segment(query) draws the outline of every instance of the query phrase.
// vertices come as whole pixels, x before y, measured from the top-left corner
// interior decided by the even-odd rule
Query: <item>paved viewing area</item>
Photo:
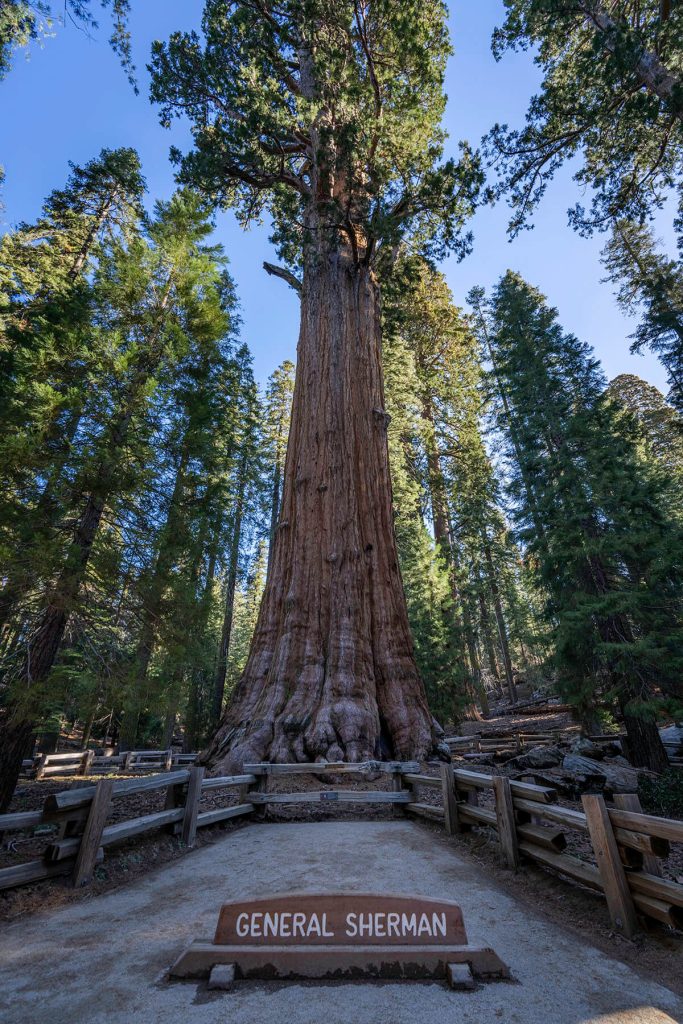
[[[53,1024],[221,1024],[448,1024],[662,1024],[683,1019],[683,1002],[675,993],[645,978],[511,899],[478,867],[460,858],[446,839],[408,822],[340,822],[251,825],[152,873],[123,889],[5,926],[0,935],[0,1017],[5,1024],[24,1024],[41,1019]],[[167,981],[168,968],[193,939],[213,937],[222,902],[296,891],[352,891],[420,895],[455,901],[461,905],[470,944],[491,946],[510,967],[514,981],[485,983],[474,992],[452,992],[441,982],[238,982],[232,992],[209,992],[206,981]]]

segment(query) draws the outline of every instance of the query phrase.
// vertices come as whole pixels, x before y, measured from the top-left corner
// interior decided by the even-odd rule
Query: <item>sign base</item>
[[[181,955],[170,970],[170,977],[180,979],[198,979],[208,977],[215,965],[235,965],[235,978],[268,980],[281,979],[325,979],[332,980],[370,978],[395,979],[446,979],[448,964],[467,964],[474,977],[481,980],[504,980],[510,977],[510,970],[492,949],[467,945],[454,947],[434,946],[394,946],[383,949],[376,946],[338,946],[328,949],[321,947],[313,949],[309,946],[255,947],[240,945],[218,945],[208,940],[194,942]]]
[[[460,907],[453,902],[401,895],[340,893],[320,894],[281,894],[269,898],[223,904],[214,939],[194,941],[171,967],[170,978],[192,979],[212,977],[216,988],[230,988],[234,979],[286,980],[307,979],[446,979],[453,989],[472,989],[474,980],[500,980],[510,978],[510,970],[491,948],[469,946]]]

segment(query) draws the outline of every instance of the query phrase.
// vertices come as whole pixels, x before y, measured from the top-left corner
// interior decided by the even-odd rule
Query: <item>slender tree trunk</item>
[[[463,603],[463,628],[468,651],[468,655],[471,671],[472,683],[480,703],[483,716],[488,717],[490,710],[488,698],[483,681],[476,641],[470,611],[466,599]]]
[[[500,685],[500,672],[493,639],[493,634],[489,610],[484,594],[480,591],[478,596],[479,604],[479,608],[483,642],[490,669],[496,683]]]
[[[205,759],[222,768],[250,761],[358,760],[384,755],[401,758],[423,757],[433,749],[438,734],[415,662],[394,537],[382,376],[379,292],[373,274],[364,264],[355,264],[345,251],[309,257],[304,275],[297,369],[281,511],[270,570],[247,665]]]
[[[212,709],[212,728],[218,727],[222,714],[228,658],[234,615],[234,602],[238,571],[247,470],[247,453],[246,448],[242,451],[238,471],[238,489],[236,499],[227,578],[223,621],[214,682]]]
[[[181,451],[165,523],[162,529],[150,581],[145,590],[141,618],[141,627],[137,645],[127,702],[124,709],[120,735],[119,750],[124,751],[135,748],[140,715],[143,703],[148,671],[156,640],[161,616],[164,593],[177,548],[180,525],[180,509],[189,455],[188,435],[186,435]]]
[[[484,537],[484,552],[486,561],[490,590],[492,596],[502,655],[508,692],[511,703],[516,703],[517,696],[509,647],[507,629],[504,617],[491,549],[488,540]]]

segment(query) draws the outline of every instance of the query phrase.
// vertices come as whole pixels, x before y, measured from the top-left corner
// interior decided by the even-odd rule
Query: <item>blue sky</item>
[[[45,195],[62,184],[68,172],[68,161],[85,162],[105,147],[132,146],[139,151],[152,198],[166,198],[173,189],[173,170],[167,158],[170,145],[188,146],[189,133],[181,124],[169,132],[159,127],[156,110],[148,102],[146,65],[152,39],[166,39],[172,31],[199,26],[203,0],[133,0],[132,34],[141,87],[136,98],[107,43],[106,16],[93,39],[72,25],[55,28],[56,36],[33,48],[28,60],[19,52],[13,69],[0,86],[0,161],[6,171],[0,227],[5,231],[18,221],[35,219]],[[609,378],[621,372],[634,372],[666,391],[664,370],[652,355],[630,356],[628,336],[636,325],[620,313],[599,261],[601,239],[582,239],[567,226],[566,210],[580,198],[566,170],[549,189],[536,218],[536,227],[510,243],[505,234],[508,212],[504,205],[479,211],[472,222],[476,243],[473,254],[460,264],[449,258],[442,267],[459,304],[475,283],[490,288],[507,268],[515,269],[542,291],[558,309],[563,325],[594,346]],[[489,50],[491,30],[502,19],[502,2],[462,0],[451,4],[451,27],[455,53],[448,68],[446,124],[454,153],[460,137],[476,143],[495,120],[520,125],[530,96],[538,86],[539,74],[528,54],[509,54],[497,65]],[[217,236],[228,252],[242,307],[243,337],[253,351],[257,378],[262,382],[284,358],[294,358],[298,325],[298,301],[284,282],[267,277],[261,266],[264,259],[273,259],[267,223],[246,233],[239,229],[230,213],[218,215]]]

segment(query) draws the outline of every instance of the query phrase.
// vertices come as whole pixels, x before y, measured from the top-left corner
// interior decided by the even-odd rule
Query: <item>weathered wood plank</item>
[[[638,893],[633,893],[633,900],[637,910],[641,913],[658,921],[672,928],[683,929],[683,911],[678,907],[658,899]]]
[[[452,765],[448,764],[442,764],[440,768],[444,821],[445,828],[448,835],[458,834],[461,831],[458,818],[458,807],[455,789],[454,771]]]
[[[587,832],[588,828],[585,814],[575,810],[557,805],[540,805],[536,803],[515,797],[513,792],[513,804],[516,810],[524,811],[535,816],[539,819],[563,825],[569,828]]]
[[[199,813],[197,820],[197,827],[202,827],[210,825],[226,820],[248,814],[253,813],[255,808],[253,803],[245,803],[233,806]]]
[[[227,776],[223,777],[205,778],[202,785],[202,792],[221,788],[238,787],[245,785],[252,785],[256,783],[256,776],[252,774],[242,774],[244,775]]]
[[[0,869],[0,890],[8,889],[17,886],[30,883],[55,876],[69,873],[72,866],[70,862],[54,863],[47,863],[43,860],[35,860],[27,863]]]
[[[41,824],[43,820],[43,816],[42,811],[32,811],[28,812],[17,812],[0,815],[0,832],[18,830],[35,826]]]
[[[661,869],[657,858],[666,859],[670,853],[670,846],[667,840],[619,828],[614,828],[614,833],[619,845],[624,846],[641,853],[646,860],[645,869],[649,874],[661,875]],[[622,794],[630,797],[633,794]]]
[[[412,773],[403,773],[402,777],[405,783],[416,786],[422,786],[426,788],[441,789],[441,780],[439,777],[435,777]]]
[[[121,780],[115,781],[113,788],[113,797],[136,794],[141,792],[150,791],[184,783],[189,780],[189,770],[185,769],[169,773],[150,776],[146,778]],[[44,806],[45,812],[50,813],[61,810],[67,810],[88,805],[94,796],[96,786],[92,785],[51,795],[46,798]]]
[[[523,782],[510,781],[513,796],[541,803],[554,803],[557,799],[557,792],[551,788]],[[491,789],[493,785],[493,776],[463,769],[454,769],[456,781],[458,788]]]
[[[205,771],[204,767],[195,767],[190,770],[190,777],[187,790],[181,834],[182,841],[189,847],[193,846],[196,838],[198,811]]]
[[[683,886],[673,881],[639,871],[628,871],[625,876],[632,891],[656,898],[683,909]]]
[[[506,776],[494,776],[493,783],[497,828],[502,858],[507,868],[516,872],[519,866],[519,857],[516,832],[516,826],[510,781]]]
[[[683,843],[683,821],[663,818],[617,809],[609,809],[608,813],[612,825],[632,831],[654,836],[674,842]]]
[[[95,796],[92,801],[84,832],[81,838],[77,853],[73,876],[73,887],[78,887],[88,882],[92,877],[98,852],[101,846],[103,831],[111,806],[112,799],[113,781],[109,780],[103,780],[97,784]]]
[[[242,769],[247,773],[258,775],[324,774],[329,773],[339,774],[373,772],[392,774],[398,771],[403,772],[419,772],[419,762],[377,761],[371,760],[357,763],[341,762],[313,762],[289,764],[264,763],[254,764],[245,764]]]
[[[472,824],[482,824],[497,828],[497,821],[495,811],[467,803],[459,803],[458,808],[458,813],[461,821]]]
[[[290,793],[261,793],[255,792],[250,794],[250,801],[256,805],[295,803],[323,803],[330,802],[363,803],[399,803],[406,804],[412,802],[412,795],[407,789],[399,792],[387,791],[320,790],[306,792]]]
[[[592,889],[602,892],[603,887],[599,870],[595,866],[585,863],[570,855],[550,851],[534,843],[521,839],[518,845],[520,853],[542,864],[551,867],[562,874],[585,885]]]
[[[101,846],[105,847],[125,840],[163,826],[182,821],[184,814],[184,808],[172,808],[105,827],[102,835]],[[57,861],[76,855],[81,838],[66,838],[50,844],[46,851],[46,860]]]
[[[416,802],[412,802],[405,805],[406,811],[428,819],[438,821],[443,823],[444,819],[444,812],[443,808],[424,803]]]
[[[562,852],[566,847],[566,837],[564,832],[534,824],[518,824],[516,829],[519,842],[524,841],[531,842],[546,849],[556,852]]]
[[[595,794],[583,794],[582,803],[586,817],[591,841],[600,873],[611,919],[614,927],[628,937],[632,936],[638,929],[636,912],[605,802],[603,797]]]
[[[661,869],[658,858],[661,857],[666,858],[670,854],[669,841],[656,836],[652,836],[615,827],[615,835],[619,844],[638,850],[643,856],[643,866],[646,872],[652,875],[661,876]],[[617,809],[642,814],[642,808],[638,794],[614,794],[614,802]]]

